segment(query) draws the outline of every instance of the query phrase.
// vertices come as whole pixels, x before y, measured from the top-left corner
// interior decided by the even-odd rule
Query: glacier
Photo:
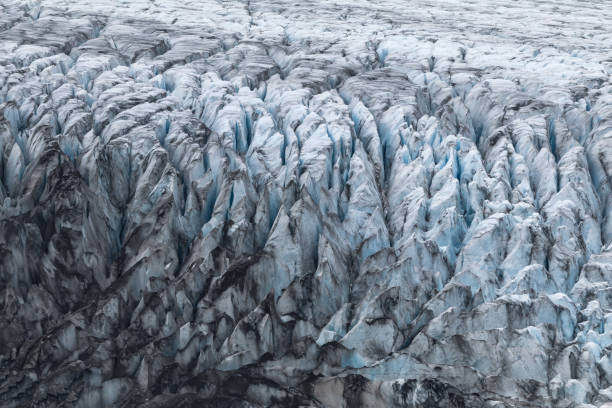
[[[612,407],[612,4],[607,1],[464,0],[366,1],[176,1],[0,0],[0,406],[5,407],[403,407]]]

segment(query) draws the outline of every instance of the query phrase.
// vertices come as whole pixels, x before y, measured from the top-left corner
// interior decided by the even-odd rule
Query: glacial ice
[[[605,1],[586,4],[520,1],[377,2],[332,3],[169,1],[92,2],[87,0],[0,1],[0,406],[201,406],[604,407],[612,405],[612,73],[609,29],[612,9]]]

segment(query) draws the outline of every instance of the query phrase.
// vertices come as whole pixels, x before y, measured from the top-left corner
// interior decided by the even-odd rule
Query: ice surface
[[[0,1],[0,406],[221,406],[604,407],[612,404],[612,50],[612,7],[607,1],[577,2],[449,0],[323,2],[148,0],[97,2],[85,0]]]

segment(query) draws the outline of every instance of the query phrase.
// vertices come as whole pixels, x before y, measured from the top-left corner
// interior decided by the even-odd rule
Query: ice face
[[[93,2],[86,0],[0,1],[0,406],[123,406],[289,406],[584,407],[612,405],[612,110],[610,5],[517,1],[375,2],[329,3],[170,1]]]

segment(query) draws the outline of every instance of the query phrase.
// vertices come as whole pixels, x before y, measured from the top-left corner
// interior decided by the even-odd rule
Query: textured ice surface
[[[354,1],[123,1],[47,0],[32,2],[0,0],[0,406],[7,407],[319,406],[324,407],[609,407],[612,402],[612,8],[610,1]]]

